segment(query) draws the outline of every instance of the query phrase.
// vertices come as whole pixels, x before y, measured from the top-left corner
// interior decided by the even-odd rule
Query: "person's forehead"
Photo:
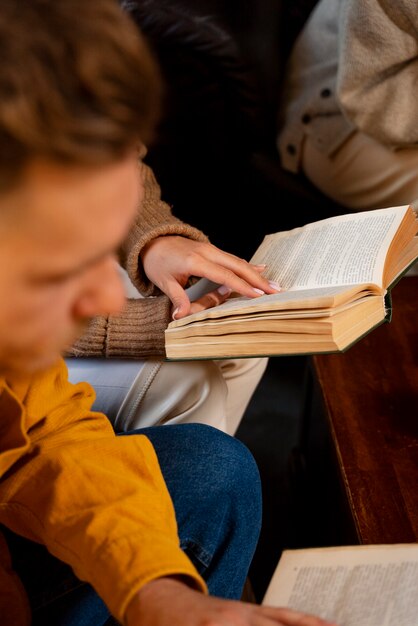
[[[98,168],[66,167],[42,163],[35,164],[26,177],[22,185],[8,198],[0,198],[0,206],[8,201],[17,205],[6,209],[10,213],[14,213],[16,217],[10,229],[11,234],[19,238],[21,242],[22,254],[25,254],[25,246],[36,250],[41,257],[45,254],[50,256],[49,263],[69,265],[65,254],[84,255],[91,250],[92,254],[117,246],[125,235],[137,210],[140,196],[140,186],[137,166],[134,159],[126,159],[118,163]],[[38,258],[34,262],[40,263],[42,258]]]
[[[115,163],[95,167],[87,166],[60,165],[46,161],[34,161],[27,170],[19,186],[3,199],[5,205],[10,203],[17,219],[21,219],[22,225],[42,220],[60,223],[70,220],[95,219],[98,229],[105,218],[113,217],[117,221],[123,221],[125,212],[133,211],[132,205],[139,196],[140,184],[137,164],[132,156]]]

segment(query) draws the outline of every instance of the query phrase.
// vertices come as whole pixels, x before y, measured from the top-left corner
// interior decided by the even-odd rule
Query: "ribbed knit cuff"
[[[149,356],[165,356],[165,347],[164,332],[171,318],[171,301],[165,296],[128,300],[126,307],[121,315],[109,317],[107,329],[106,356],[111,357],[128,357],[141,358]]]
[[[91,320],[85,332],[66,352],[66,356],[75,357],[105,357],[107,332],[108,318],[103,316],[99,316]]]
[[[94,318],[90,323],[86,332],[67,352],[67,356],[78,357],[110,357],[143,358],[153,356],[165,356],[165,349],[164,332],[171,318],[171,301],[165,296],[134,299],[128,300],[124,309],[120,315]]]

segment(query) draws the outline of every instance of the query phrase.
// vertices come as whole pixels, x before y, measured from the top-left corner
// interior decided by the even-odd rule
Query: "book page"
[[[366,287],[359,292],[358,286],[354,285],[351,289],[344,287],[327,287],[316,289],[309,289],[283,292],[261,296],[254,298],[248,298],[244,296],[232,297],[218,305],[189,315],[169,323],[168,329],[184,326],[200,320],[209,319],[227,318],[233,315],[241,315],[252,314],[258,311],[262,313],[285,310],[302,310],[324,308],[331,308],[371,293]]]
[[[273,606],[286,606],[318,615],[325,619],[334,620],[341,626],[418,626],[418,544],[397,544],[384,546],[361,546],[285,551],[274,574],[262,603]]]
[[[407,205],[339,216],[315,222],[299,228],[266,236],[251,260],[254,264],[267,264],[266,277],[280,284],[283,289],[292,290],[339,285],[374,283],[382,288],[384,264],[389,247],[409,207]]]

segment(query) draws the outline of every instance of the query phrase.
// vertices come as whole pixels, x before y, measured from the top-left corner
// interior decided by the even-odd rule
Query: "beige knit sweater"
[[[164,356],[164,331],[171,318],[171,302],[160,290],[147,279],[141,263],[140,252],[152,239],[162,235],[179,235],[199,241],[209,241],[202,232],[182,222],[173,216],[169,206],[161,200],[160,188],[150,168],[142,163],[139,169],[144,187],[144,196],[135,222],[126,240],[123,244],[119,256],[121,265],[126,269],[132,282],[144,298],[128,300],[122,313],[117,316],[97,317],[91,321],[86,332],[67,353],[68,356],[89,357],[119,357],[142,358],[153,356]]]

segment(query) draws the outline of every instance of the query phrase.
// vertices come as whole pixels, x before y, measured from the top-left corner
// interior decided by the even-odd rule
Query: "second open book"
[[[165,333],[166,353],[168,359],[244,357],[270,355],[308,354],[343,351],[382,322],[390,320],[391,312],[390,290],[418,257],[418,218],[409,205],[338,216],[309,224],[303,227],[266,236],[252,258],[251,263],[268,265],[264,277],[281,285],[283,292],[251,299],[239,296],[229,298],[225,303],[170,323]]]
[[[284,550],[261,604],[272,606],[285,606],[301,611],[317,615],[325,619],[334,620],[341,626],[418,626],[418,544],[391,544],[387,545],[365,545],[289,550]]]

